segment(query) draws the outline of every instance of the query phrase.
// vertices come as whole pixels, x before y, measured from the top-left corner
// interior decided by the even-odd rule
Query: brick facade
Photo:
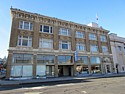
[[[101,64],[101,73],[107,73],[105,69],[106,69],[106,64],[110,65],[110,69],[112,73],[113,71],[113,66],[112,68],[113,61],[112,63],[112,58],[109,35],[108,36],[109,31],[99,27],[98,28],[72,22],[46,16],[28,12],[17,9],[11,8],[12,20],[11,34],[10,39],[10,43],[8,51],[8,63],[6,79],[11,77],[11,67],[15,65],[21,65],[19,64],[13,64],[12,62],[13,54],[17,53],[32,54],[33,56],[32,73],[32,77],[36,77],[37,55],[40,54],[49,55],[53,55],[55,56],[54,63],[50,64],[44,64],[47,66],[54,66],[54,76],[56,77],[60,76],[58,75],[58,71],[59,67],[62,67],[64,69],[62,73],[67,74],[67,71],[71,71],[71,76],[74,76],[76,73],[76,69],[74,69],[78,66],[85,66],[81,63],[75,63],[74,58],[74,53],[76,50],[76,43],[79,42],[84,43],[86,48],[86,51],[79,51],[78,54],[80,56],[87,56],[88,64],[88,68],[89,74],[91,74],[91,70],[90,57],[93,56],[97,56],[100,58]],[[22,36],[32,36],[32,47],[25,47],[19,46],[17,45],[18,41],[18,37],[19,35]],[[39,44],[40,38],[51,39],[53,40],[53,49],[47,49],[39,48]],[[32,31],[21,29],[19,29],[19,22],[22,21],[32,22],[33,26],[33,30]],[[58,56],[61,55],[70,55],[72,56],[71,60],[73,62],[69,64],[67,63],[63,64],[59,64],[58,61]],[[60,40],[67,41],[71,42],[71,50],[60,50],[59,47],[59,42]],[[53,32],[52,34],[41,32],[40,31],[40,25],[45,25],[52,26],[52,30]],[[64,36],[59,34],[59,32],[60,28],[64,28],[69,30],[70,32],[71,30],[71,35],[69,36]],[[96,44],[98,47],[98,52],[96,53],[90,52],[90,44]],[[76,38],[75,36],[75,32],[78,31],[85,33],[84,34],[84,38]],[[96,35],[97,36],[97,40],[89,40],[89,33],[92,33]],[[101,46],[107,46],[108,48],[108,53],[102,53],[102,49]],[[102,35],[106,36],[106,42],[101,42],[100,40],[100,36]],[[102,62],[104,61],[103,59],[105,58],[109,58],[110,60],[110,62]]]

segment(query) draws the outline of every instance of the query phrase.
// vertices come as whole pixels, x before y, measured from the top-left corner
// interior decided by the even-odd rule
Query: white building
[[[124,38],[117,36],[117,34],[112,33],[109,35],[110,39],[111,49],[112,51],[114,64],[115,72],[125,72],[125,38]]]

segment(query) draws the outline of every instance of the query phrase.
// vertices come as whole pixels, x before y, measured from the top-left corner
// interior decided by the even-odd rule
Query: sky
[[[92,22],[96,22],[96,13],[98,17],[98,24],[104,28],[110,31],[110,33],[115,33],[119,36],[121,37],[125,37],[125,0],[0,0],[0,58],[3,58],[4,56],[8,56],[9,41],[10,37],[11,26],[11,22],[10,7],[16,8],[30,12],[36,13],[44,15],[61,19],[78,23],[83,24],[87,24]]]

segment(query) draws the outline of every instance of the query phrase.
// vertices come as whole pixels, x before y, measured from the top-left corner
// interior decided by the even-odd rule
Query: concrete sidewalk
[[[120,73],[118,74],[106,74],[102,75],[101,73],[101,75],[97,75],[85,76],[71,77],[64,77],[52,78],[48,78],[44,79],[46,78],[42,79],[43,78],[36,79],[32,79],[18,80],[0,80],[0,86],[5,86],[18,85],[29,84],[46,83],[56,82],[67,81],[79,79],[83,80],[81,79],[85,80],[83,79],[87,80],[85,79],[92,79],[105,78],[116,77],[125,76],[125,73]]]

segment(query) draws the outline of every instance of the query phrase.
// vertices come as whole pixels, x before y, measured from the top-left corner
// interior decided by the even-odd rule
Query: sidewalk
[[[40,83],[48,83],[55,82],[64,81],[68,81],[78,79],[92,79],[105,78],[116,77],[125,76],[125,73],[121,73],[117,74],[107,74],[101,75],[103,74],[99,75],[95,75],[87,76],[71,77],[63,77],[53,78],[49,78],[45,79],[44,77],[44,79],[40,78],[36,79],[32,79],[18,80],[0,80],[0,86],[8,86],[15,85],[19,85],[23,84],[21,85],[26,84],[33,84],[37,83],[35,84]]]

